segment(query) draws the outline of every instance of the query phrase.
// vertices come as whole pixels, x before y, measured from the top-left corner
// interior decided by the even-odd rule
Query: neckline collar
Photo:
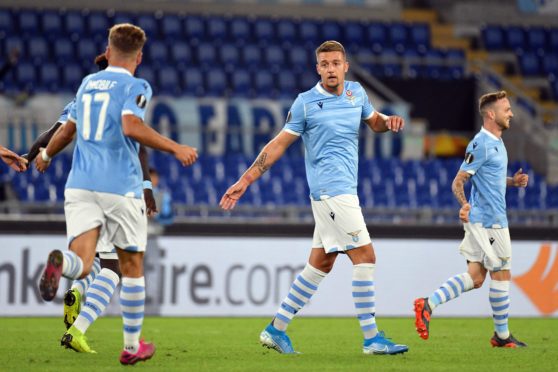
[[[501,141],[500,140],[502,139],[500,138],[499,138],[489,131],[483,127],[481,128],[481,132],[482,132],[486,134],[495,140]]]
[[[119,73],[123,73],[133,76],[128,70],[122,67],[112,66],[108,66],[105,70],[105,71]]]

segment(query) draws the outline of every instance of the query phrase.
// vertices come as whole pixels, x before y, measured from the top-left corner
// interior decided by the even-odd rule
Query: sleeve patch
[[[474,155],[472,153],[468,152],[467,154],[466,152],[465,159],[465,163],[467,164],[471,164],[474,160]]]
[[[143,109],[146,107],[147,101],[146,97],[142,94],[141,94],[136,97],[136,102],[137,106],[141,109]]]
[[[289,111],[286,118],[286,123],[289,123],[292,117],[292,115],[291,111]]]

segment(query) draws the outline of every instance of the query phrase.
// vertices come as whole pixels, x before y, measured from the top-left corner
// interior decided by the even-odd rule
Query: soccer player
[[[142,182],[138,157],[138,143],[173,154],[184,166],[193,164],[197,159],[197,150],[191,147],[179,144],[161,135],[143,123],[146,108],[152,94],[150,83],[132,76],[142,59],[142,49],[147,37],[142,29],[130,24],[117,24],[110,28],[106,53],[109,64],[107,69],[85,77],[76,95],[76,103],[69,113],[68,120],[53,137],[47,146],[36,159],[37,168],[43,172],[48,166],[50,159],[70,143],[77,133],[72,167],[66,184],[65,205],[69,250],[64,252],[57,250],[51,252],[40,281],[39,289],[44,300],[49,301],[55,297],[61,276],[73,279],[85,277],[90,271],[95,254],[95,249],[102,229],[110,243],[116,247],[122,276],[120,296],[123,320],[124,348],[120,356],[121,364],[131,364],[151,358],[155,351],[154,345],[140,340],[145,302],[145,282],[143,271],[143,259],[147,237],[147,224],[145,204],[142,198]],[[62,344],[75,350],[83,352],[92,352],[83,335],[76,327],[72,326],[62,337]]]
[[[251,184],[270,168],[299,137],[303,139],[306,151],[305,162],[315,226],[312,248],[307,265],[297,277],[270,324],[261,332],[260,341],[263,345],[285,354],[295,353],[286,331],[291,320],[309,301],[323,279],[331,270],[339,253],[346,253],[353,264],[352,291],[355,308],[364,337],[363,350],[364,354],[395,354],[407,352],[408,346],[392,343],[378,330],[375,319],[375,293],[374,284],[375,254],[359,203],[357,192],[358,154],[358,134],[362,120],[375,132],[400,131],[404,125],[402,118],[397,116],[387,116],[374,110],[365,91],[359,83],[344,80],[349,67],[343,45],[336,41],[326,41],[316,49],[317,72],[322,79],[311,89],[298,95],[289,112],[283,130],[264,147],[251,167],[224,193],[219,205],[226,210],[232,209]]]
[[[463,293],[482,286],[488,271],[491,278],[489,299],[492,309],[495,332],[490,341],[493,347],[503,347],[514,348],[528,346],[514,338],[508,329],[510,273],[512,252],[507,220],[505,195],[507,187],[527,187],[529,177],[520,169],[511,177],[507,177],[507,152],[501,136],[510,126],[510,121],[513,116],[511,105],[504,90],[483,95],[479,100],[479,110],[483,120],[483,126],[467,147],[465,158],[452,184],[452,190],[460,205],[459,218],[463,223],[465,234],[459,250],[467,261],[467,272],[451,277],[428,297],[416,299],[414,303],[416,329],[421,338],[428,339],[431,315],[434,309],[440,305],[456,298]],[[472,184],[470,200],[465,199],[464,184],[471,179]]]
[[[117,254],[114,247],[108,243],[106,237],[102,236],[99,240],[96,248],[98,257],[95,257],[90,273],[83,279],[74,280],[69,290],[65,293],[63,301],[64,305],[64,324],[68,330],[80,314],[82,297],[86,294],[88,300],[85,304],[84,315],[76,326],[83,334],[87,329],[105,309],[113,295],[115,288],[119,283],[121,274],[119,268]],[[22,156],[32,163],[42,148],[46,147],[54,134],[67,120],[69,111],[76,101],[72,100],[65,107],[59,118],[53,126],[39,136],[32,145],[28,153]],[[148,217],[158,212],[151,185],[147,152],[144,146],[140,144],[139,157],[143,175],[143,193],[146,204]],[[97,56],[94,61],[100,71],[108,68],[108,61],[104,53]]]
[[[18,172],[26,171],[28,160],[22,157],[8,149],[0,145],[0,157],[4,163],[5,163],[9,166],[14,170]]]

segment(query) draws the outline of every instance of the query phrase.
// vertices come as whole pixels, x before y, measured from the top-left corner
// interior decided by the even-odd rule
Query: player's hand
[[[528,183],[529,179],[528,175],[523,173],[521,167],[513,176],[513,182],[514,186],[519,187],[526,187]]]
[[[404,128],[404,121],[402,117],[398,116],[389,116],[387,119],[386,124],[386,128],[387,126],[388,130],[396,133]]]
[[[15,153],[8,149],[0,145],[0,156],[3,162],[4,162],[14,170],[18,172],[26,171],[28,161],[24,158]]]
[[[151,217],[155,216],[158,212],[156,202],[153,193],[154,192],[150,189],[143,189],[145,204],[146,202],[147,213],[147,217]]]
[[[469,214],[471,207],[472,206],[468,203],[465,203],[461,208],[459,212],[459,217],[461,221],[465,223],[469,222]]]
[[[175,150],[174,155],[179,162],[184,166],[189,166],[193,164],[197,161],[198,157],[197,149],[186,145],[178,145],[177,149]]]
[[[228,189],[223,196],[219,204],[222,209],[227,210],[232,210],[235,206],[237,202],[245,192],[250,184],[244,179],[242,178],[230,187]]]
[[[36,168],[39,172],[44,173],[51,163],[51,159],[47,161],[43,160],[43,153],[45,150],[45,148],[40,148],[40,150],[39,154],[35,159],[35,164]]]

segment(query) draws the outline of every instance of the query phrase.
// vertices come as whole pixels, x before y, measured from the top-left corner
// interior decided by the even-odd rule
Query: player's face
[[[349,65],[341,51],[332,51],[330,52],[323,52],[318,54],[317,69],[318,74],[321,76],[321,83],[326,90],[332,93],[341,94],[343,89],[344,79],[345,75],[348,70]]]
[[[506,97],[502,99],[497,101],[494,105],[495,121],[502,130],[507,130],[510,126],[510,121],[513,116],[510,103]]]

